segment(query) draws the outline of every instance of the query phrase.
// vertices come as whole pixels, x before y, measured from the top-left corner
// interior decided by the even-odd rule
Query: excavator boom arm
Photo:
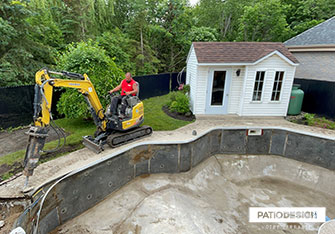
[[[34,109],[34,126],[32,126],[26,134],[29,135],[29,139],[24,162],[24,174],[28,177],[32,175],[40,157],[40,152],[44,146],[46,137],[48,136],[48,127],[52,118],[51,111],[53,88],[56,87],[64,87],[77,89],[85,98],[88,104],[95,123],[102,131],[106,130],[107,121],[105,119],[103,108],[94,87],[89,78],[86,74],[82,75],[77,73],[49,71],[49,70],[44,69],[37,72],[35,76],[36,85],[35,86]],[[51,74],[59,76],[64,76],[73,79],[63,79],[50,77]],[[26,183],[28,184],[28,178]]]
[[[81,93],[83,94],[90,108],[92,116],[97,126],[104,130],[106,129],[106,122],[104,118],[103,108],[94,87],[89,78],[86,74],[83,75],[75,73],[63,72],[58,72],[43,70],[38,71],[35,76],[36,84],[39,89],[39,93],[34,95],[40,95],[40,97],[34,97],[41,101],[35,101],[36,104],[40,106],[40,111],[35,111],[34,118],[34,122],[35,126],[39,126],[43,127],[49,125],[51,116],[51,110],[53,90],[54,87],[64,87],[77,89]],[[71,80],[55,78],[51,78],[49,74],[53,74],[75,78],[79,78],[81,79]],[[34,109],[39,108],[36,105]]]

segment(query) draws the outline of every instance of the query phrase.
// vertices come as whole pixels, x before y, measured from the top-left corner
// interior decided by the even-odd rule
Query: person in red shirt
[[[126,72],[125,79],[117,86],[113,89],[108,92],[111,94],[114,92],[119,91],[121,88],[121,96],[117,95],[112,98],[111,105],[111,109],[112,115],[117,115],[117,106],[121,103],[123,103],[121,110],[121,116],[119,117],[124,117],[126,106],[124,102],[125,98],[129,95],[135,96],[137,94],[138,90],[137,84],[135,80],[133,80],[133,79],[130,72]]]

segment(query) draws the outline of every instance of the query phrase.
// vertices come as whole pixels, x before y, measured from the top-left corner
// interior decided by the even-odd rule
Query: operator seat
[[[139,84],[137,81],[136,83],[138,91],[136,95],[134,96],[129,96],[131,97],[127,98],[127,102],[128,106],[132,108],[134,106],[138,103],[140,102],[139,97]]]

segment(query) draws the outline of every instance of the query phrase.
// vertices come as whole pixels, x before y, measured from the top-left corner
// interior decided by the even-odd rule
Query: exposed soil
[[[0,200],[0,215],[1,213],[0,219],[4,221],[4,226],[0,228],[0,232],[3,233],[9,233],[12,229],[14,223],[17,219],[22,213],[26,206],[26,202],[21,200],[14,201],[10,201]]]
[[[28,141],[28,136],[24,133],[28,131],[30,127],[26,126],[22,128],[17,130],[11,131],[4,131],[0,132],[0,157],[26,148]],[[56,132],[51,129],[50,129],[48,133],[49,136],[46,138],[46,142],[49,142],[58,139]],[[70,135],[67,132],[66,135]]]
[[[9,173],[13,175],[14,175],[22,171],[23,169],[22,163],[20,162],[15,162],[13,165],[3,164],[0,166],[0,182],[2,182],[3,181],[2,176],[7,173]]]
[[[39,163],[43,163],[43,162],[51,159],[55,157],[63,154],[72,152],[77,150],[83,148],[83,146],[80,142],[79,144],[71,145],[67,145],[61,148],[55,152],[47,153],[43,153],[40,158]],[[9,173],[13,175],[15,175],[20,172],[23,171],[23,162],[16,162],[12,165],[10,165],[4,164],[0,165],[0,182],[3,182],[4,180],[2,177],[4,174]]]
[[[298,115],[289,115],[285,117],[285,119],[293,123],[310,126],[308,123],[307,119],[305,118],[305,114],[309,114],[305,112],[302,112]],[[320,118],[324,117],[316,114],[315,115],[315,120],[313,125],[311,126],[315,127],[331,129],[332,130],[331,128],[325,126],[327,125],[320,123],[318,123],[317,119]],[[334,121],[335,121],[335,119],[329,119],[327,120]]]
[[[180,120],[188,121],[192,121],[196,119],[194,114],[193,116],[192,112],[189,116],[188,116],[180,114],[176,112],[171,112],[167,106],[163,106],[162,109],[164,112],[164,113],[173,118]]]
[[[29,125],[20,129],[12,131],[6,131],[0,132],[0,157],[26,148],[28,141],[28,136],[24,133],[29,130]],[[3,182],[2,176],[7,173],[14,175],[22,171],[23,170],[23,166],[22,162],[16,162],[12,165],[4,164],[0,165],[0,182]],[[50,153],[43,153],[41,156],[40,161],[44,161],[48,159],[52,158],[63,153],[72,152],[83,147],[80,143],[76,145],[67,145],[60,149],[56,152]],[[59,139],[55,131],[51,130],[47,133],[50,135],[46,138],[46,142],[48,142]],[[66,135],[70,135],[67,132]]]

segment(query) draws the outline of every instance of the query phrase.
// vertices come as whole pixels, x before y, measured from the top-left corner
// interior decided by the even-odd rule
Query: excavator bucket
[[[94,140],[95,139],[90,136],[84,136],[83,139],[83,144],[89,149],[98,154],[104,150],[103,146],[101,145],[103,144],[99,144],[94,141]]]
[[[28,177],[33,175],[33,171],[36,167],[40,157],[40,151],[43,149],[47,135],[48,129],[44,127],[32,126],[26,134],[29,135],[29,138],[26,152],[24,160],[24,169],[23,174]]]

